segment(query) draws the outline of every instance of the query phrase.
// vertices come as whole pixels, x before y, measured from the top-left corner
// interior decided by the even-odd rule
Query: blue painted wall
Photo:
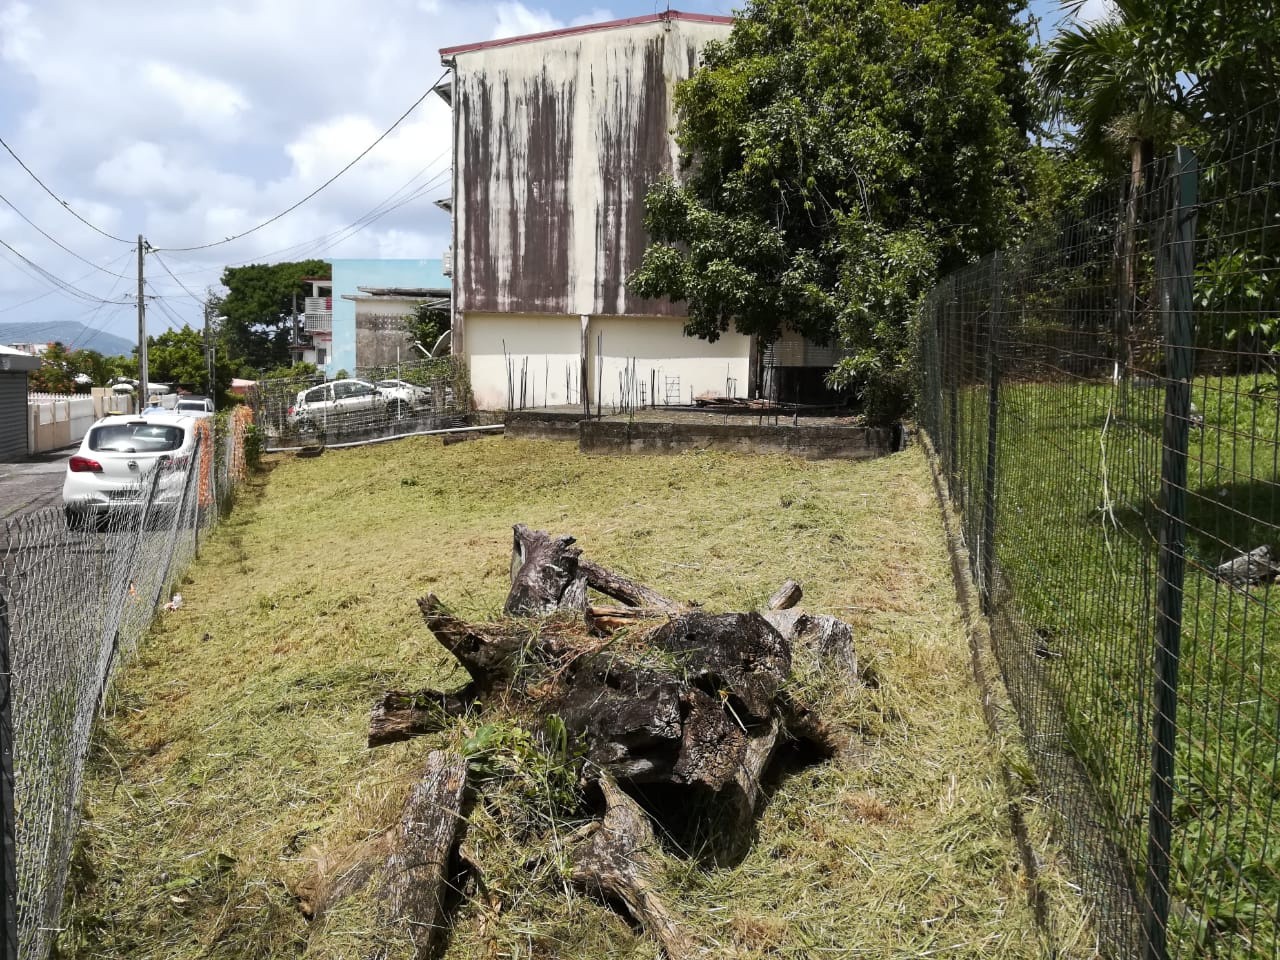
[[[343,298],[343,294],[357,294],[359,287],[396,287],[450,289],[451,281],[442,274],[443,263],[440,259],[402,260],[380,259],[329,259],[332,266],[333,324],[332,352],[324,369],[330,378],[341,369],[354,376],[356,356],[355,302]]]

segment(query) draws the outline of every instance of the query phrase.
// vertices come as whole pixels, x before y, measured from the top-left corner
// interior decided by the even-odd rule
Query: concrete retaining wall
[[[582,419],[583,414],[551,411],[525,410],[508,412],[504,417],[506,437],[526,439],[577,440],[579,436],[579,423]]]
[[[812,459],[868,459],[885,455],[896,449],[897,430],[839,426],[784,426],[778,425],[603,421],[584,421],[579,424],[579,442],[582,452],[590,454],[671,454],[700,448],[745,453],[778,453]]]

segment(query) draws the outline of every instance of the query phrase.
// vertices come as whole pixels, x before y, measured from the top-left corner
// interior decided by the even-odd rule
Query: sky
[[[440,47],[657,12],[654,0],[537,4],[504,0],[174,0],[160,5],[151,0],[0,0],[0,137],[54,196],[50,196],[9,153],[0,148],[0,321],[74,322],[136,340],[136,239],[140,233],[158,253],[146,259],[149,334],[203,321],[200,301],[227,265],[315,258],[441,258],[448,244],[449,218],[432,202],[449,196],[450,110],[432,94],[355,167],[298,209],[242,239],[221,243],[292,206],[357,156],[443,76]],[[731,14],[735,0],[679,0],[671,6],[689,12]],[[1032,0],[1049,34],[1059,16],[1057,0]],[[1099,17],[1107,0],[1088,0],[1083,17]]]

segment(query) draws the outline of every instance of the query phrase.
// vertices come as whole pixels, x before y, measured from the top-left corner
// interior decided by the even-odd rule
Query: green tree
[[[204,334],[185,324],[181,329],[167,331],[159,335],[148,337],[148,374],[152,382],[179,383],[197,392],[208,389],[207,379],[208,373]],[[227,391],[233,375],[233,366],[225,356],[216,357],[214,392],[219,407],[225,406],[228,399]]]
[[[445,331],[449,329],[449,316],[447,308],[438,307],[429,302],[423,302],[418,305],[412,314],[407,316],[406,325],[410,339],[420,344],[428,351],[432,350],[436,342]]]
[[[848,354],[833,379],[857,387],[871,417],[887,421],[904,412],[910,393],[909,360],[913,303],[938,272],[992,250],[1005,236],[1018,200],[1017,169],[1024,150],[1026,28],[1015,22],[1020,3],[905,2],[893,0],[753,0],[726,41],[707,46],[704,67],[676,91],[683,176],[658,183],[646,199],[646,223],[653,241],[630,283],[639,294],[685,302],[689,333],[713,340],[731,328],[772,342],[788,327],[824,344],[838,339]]]
[[[62,342],[56,341],[47,346],[41,357],[41,366],[28,374],[28,386],[31,391],[62,394],[72,393],[74,389],[74,376],[76,371],[71,359],[71,354]]]
[[[227,292],[224,296],[211,298],[207,308],[210,313],[224,317],[219,326],[222,352],[226,353],[233,367],[261,372],[289,363],[292,322],[295,296],[301,313],[302,301],[308,290],[303,277],[330,277],[331,266],[321,259],[296,262],[229,267],[224,270],[221,281]]]
[[[112,377],[124,375],[131,372],[131,361],[121,357],[105,357],[98,351],[83,349],[72,352],[68,357],[73,373],[87,375],[95,386],[105,386]]]

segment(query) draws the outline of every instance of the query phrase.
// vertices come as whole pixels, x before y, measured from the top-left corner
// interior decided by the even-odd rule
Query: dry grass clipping
[[[709,870],[668,855],[660,893],[721,957],[1036,957],[1043,951],[1009,833],[994,746],[982,722],[926,464],[917,450],[862,464],[706,454],[648,458],[585,458],[572,445],[491,439],[446,447],[427,439],[276,462],[205,546],[183,585],[185,608],[164,616],[118,685],[98,732],[83,797],[86,810],[62,952],[82,958],[405,958],[412,948],[381,929],[368,889],[306,920],[298,903],[316,869],[341,870],[392,823],[427,750],[475,732],[464,730],[370,751],[363,747],[370,705],[383,689],[460,685],[465,678],[422,627],[414,599],[435,590],[465,619],[495,617],[508,586],[512,523],[575,534],[589,556],[677,598],[700,598],[712,611],[756,608],[787,575],[805,585],[805,607],[852,621],[859,655],[881,681],[876,689],[840,685],[799,656],[795,671],[804,696],[856,732],[850,750],[833,762],[796,771],[776,785],[747,860],[732,869]],[[467,845],[487,872],[458,915],[447,958],[653,958],[656,947],[609,910],[572,892],[555,797],[537,798],[547,772],[531,768],[474,810]],[[1070,899],[1070,887],[1054,874],[1050,894]]]

